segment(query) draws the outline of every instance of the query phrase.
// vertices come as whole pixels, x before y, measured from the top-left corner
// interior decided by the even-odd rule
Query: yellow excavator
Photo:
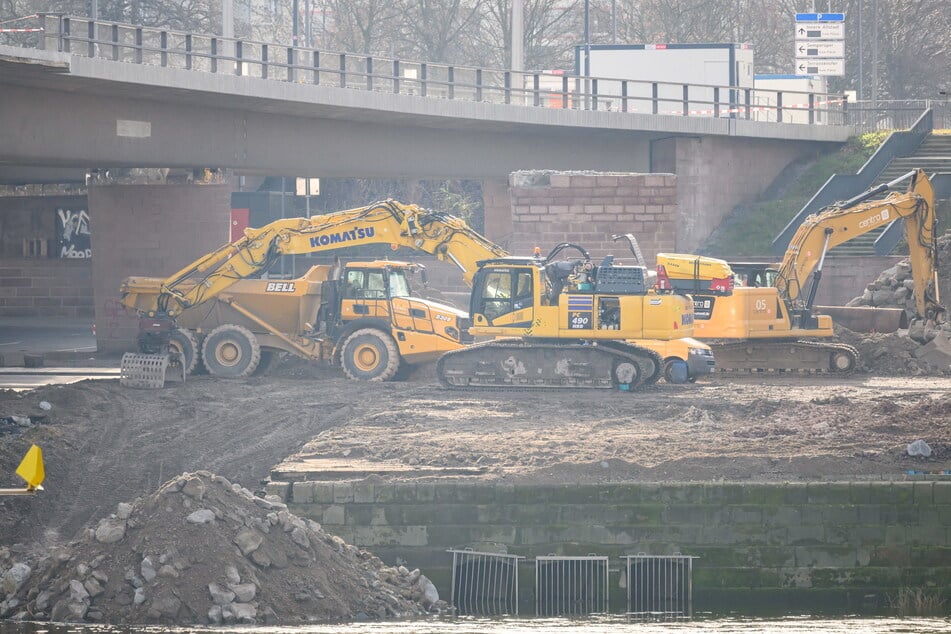
[[[596,265],[582,246],[568,242],[557,245],[545,256],[495,258],[480,262],[472,287],[470,304],[471,334],[494,338],[443,354],[437,363],[437,374],[442,384],[452,387],[513,388],[526,389],[562,387],[615,388],[624,391],[657,380],[666,360],[642,340],[668,341],[690,337],[693,331],[692,299],[673,288],[671,284],[659,284],[644,265],[616,265],[611,255]]]
[[[161,387],[170,351],[188,369],[199,356],[194,333],[175,322],[189,320],[188,312],[205,310],[212,299],[251,322],[252,328],[223,322],[205,335],[200,349],[208,371],[225,376],[248,376],[260,363],[261,336],[268,347],[288,350],[306,358],[336,361],[354,378],[384,380],[395,376],[403,362],[430,360],[450,350],[454,357],[438,367],[444,383],[451,386],[612,387],[627,390],[659,375],[662,360],[657,353],[622,340],[637,338],[676,339],[692,334],[692,302],[681,293],[654,293],[644,267],[595,266],[582,248],[567,243],[546,257],[513,258],[456,217],[388,200],[361,208],[315,217],[279,220],[259,229],[246,229],[244,238],[224,246],[166,279],[133,277],[125,280],[120,291],[122,303],[143,315],[139,352],[124,356],[122,376],[130,386]],[[299,289],[295,281],[249,280],[283,255],[305,254],[379,242],[420,250],[456,264],[473,289],[471,315],[396,291],[408,265],[390,262],[353,263],[340,270],[311,270]],[[295,297],[289,309],[252,311],[247,298],[240,285],[265,284],[265,295]],[[473,335],[510,338],[506,341],[479,344],[477,353],[463,354]],[[363,291],[374,290],[374,296],[348,294],[350,276],[358,277],[363,266]],[[265,317],[280,313],[302,327],[270,323]],[[301,298],[316,296],[310,286],[320,284],[318,311]],[[370,288],[373,267],[382,273],[383,288]],[[558,260],[557,256],[570,247],[579,251],[581,258]],[[504,369],[491,380],[485,364],[497,362]]]
[[[776,267],[731,265],[746,283],[737,286],[730,296],[715,296],[701,292],[694,295],[697,338],[711,343],[720,370],[785,370],[822,372],[842,375],[852,372],[857,363],[858,353],[852,346],[828,340],[834,338],[832,316],[815,313],[814,301],[828,249],[903,218],[914,280],[917,318],[939,322],[945,314],[938,297],[936,227],[933,187],[924,171],[916,169],[893,181],[873,188],[849,200],[828,207],[806,218],[793,237],[780,264]],[[906,191],[891,191],[906,180],[908,184]],[[665,264],[665,254],[658,254],[658,265]],[[887,197],[875,199],[887,192]]]
[[[42,455],[42,451],[40,447],[34,444],[27,452],[16,470],[16,474],[26,483],[26,487],[20,488],[0,488],[0,496],[10,496],[31,495],[35,494],[37,490],[43,490],[42,483],[45,478],[45,472]]]

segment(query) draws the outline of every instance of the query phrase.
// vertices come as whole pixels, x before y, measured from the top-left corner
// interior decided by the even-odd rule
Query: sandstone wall
[[[510,178],[512,233],[510,252],[519,255],[530,255],[536,245],[545,253],[560,242],[572,242],[583,246],[596,261],[608,254],[627,258],[632,257],[626,241],[612,242],[612,235],[634,233],[649,264],[653,263],[657,253],[674,251],[677,215],[677,176],[670,174],[651,174],[526,171],[513,173]]]
[[[451,588],[451,548],[506,553],[529,558],[552,554],[568,556],[609,555],[613,568],[620,568],[625,554],[697,556],[693,564],[694,609],[722,613],[734,610],[738,614],[815,614],[824,610],[840,613],[880,613],[900,588],[945,590],[951,555],[951,481],[916,479],[909,480],[795,483],[640,483],[605,485],[502,485],[446,482],[375,484],[367,482],[272,482],[267,489],[287,500],[293,513],[320,522],[325,529],[392,562],[398,557],[420,567],[438,586],[443,597]],[[619,574],[611,575],[611,612],[623,611],[626,604]],[[528,575],[519,588],[525,614],[533,614],[532,578]]]

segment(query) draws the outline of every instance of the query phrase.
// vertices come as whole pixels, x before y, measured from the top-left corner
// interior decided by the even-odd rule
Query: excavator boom
[[[927,176],[920,168],[890,182],[874,188],[852,199],[826,208],[817,214],[810,215],[798,229],[786,251],[776,279],[776,287],[783,298],[810,308],[821,271],[823,258],[829,250],[841,244],[900,219],[904,220],[915,286],[917,313],[922,316],[934,315],[940,308],[936,282],[937,262],[936,235],[936,217],[934,205],[934,189]],[[891,191],[897,184],[909,181],[907,192]],[[804,289],[812,276],[813,280],[808,299],[804,300]],[[873,198],[890,190],[885,198],[877,201]]]
[[[130,277],[123,282],[120,293],[123,304],[147,315],[165,315],[174,318],[184,310],[212,299],[239,280],[248,278],[268,268],[279,256],[317,253],[347,247],[388,243],[397,247],[403,246],[435,255],[440,259],[448,259],[461,269],[465,280],[470,284],[479,260],[504,255],[501,249],[469,227],[464,221],[448,214],[426,210],[418,206],[387,200],[363,207],[307,218],[280,219],[259,228],[245,229],[245,236],[202,257],[165,279]]]
[[[933,188],[926,174],[918,168],[895,180],[871,189],[849,200],[830,206],[807,218],[797,230],[777,270],[761,266],[760,270],[749,269],[748,284],[737,288],[732,296],[720,298],[697,295],[693,298],[707,309],[697,314],[697,338],[711,340],[719,368],[731,370],[780,370],[813,371],[843,374],[851,372],[857,364],[858,352],[849,345],[832,341],[834,334],[832,318],[827,314],[814,314],[814,302],[825,256],[834,247],[899,219],[904,221],[915,285],[916,310],[919,318],[938,320],[944,311],[938,300],[937,275],[936,222]],[[907,180],[907,191],[890,191]]]

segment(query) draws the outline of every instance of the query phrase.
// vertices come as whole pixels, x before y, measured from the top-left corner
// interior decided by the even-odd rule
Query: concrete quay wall
[[[532,557],[552,554],[568,556],[603,555],[611,556],[611,611],[624,611],[625,601],[619,572],[624,554],[698,556],[693,565],[694,610],[746,614],[797,612],[874,613],[887,609],[889,598],[903,588],[951,594],[951,480],[801,483],[715,483],[572,485],[561,486],[449,483],[272,482],[267,491],[282,496],[294,513],[321,523],[325,529],[394,563],[398,558],[423,571],[447,597],[450,589],[451,547],[526,556],[519,594],[527,615],[533,607]]]

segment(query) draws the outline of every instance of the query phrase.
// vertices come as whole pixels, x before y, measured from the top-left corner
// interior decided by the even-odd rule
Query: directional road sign
[[[843,22],[845,19],[845,13],[797,13],[795,18],[797,22]]]
[[[797,59],[795,62],[795,75],[843,76],[845,73],[843,59]]]
[[[795,59],[801,59],[824,58],[844,58],[845,49],[843,40],[828,40],[824,41],[795,42]]]
[[[830,23],[797,23],[795,26],[795,40],[840,40],[844,39],[844,23],[840,22],[832,22]]]

